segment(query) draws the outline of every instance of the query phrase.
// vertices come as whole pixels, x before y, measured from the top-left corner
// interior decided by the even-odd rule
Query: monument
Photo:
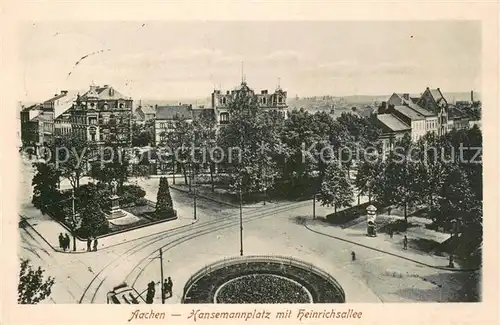
[[[367,236],[372,237],[376,237],[376,226],[375,222],[376,218],[376,213],[377,209],[375,206],[371,205],[366,208],[367,212]]]
[[[110,198],[111,206],[110,212],[107,216],[107,219],[110,220],[125,217],[126,213],[120,208],[120,204],[119,201],[120,197],[117,194],[117,188],[118,184],[115,180],[111,182],[111,187],[112,193]]]

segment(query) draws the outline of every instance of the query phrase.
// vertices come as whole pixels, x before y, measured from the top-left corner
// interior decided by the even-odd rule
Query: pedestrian
[[[154,300],[155,292],[155,285],[154,281],[151,281],[148,285],[146,300],[147,305],[148,304],[152,304]]]
[[[59,240],[59,246],[62,250],[63,249],[64,243],[64,238],[62,233],[60,233],[58,238]]]
[[[173,292],[172,294],[173,288],[173,283],[171,277],[168,277],[167,283],[168,283],[167,287],[169,295],[169,298],[173,296]]]
[[[392,228],[392,226],[389,230],[389,234],[391,239],[393,239],[393,235],[394,231]]]
[[[352,261],[355,261],[356,259],[356,255],[354,251],[351,252]]]
[[[168,292],[169,292],[168,287],[169,287],[169,283],[167,279],[165,279],[163,285],[163,299],[164,299],[168,298],[166,297]]]
[[[97,251],[98,241],[96,237],[94,237],[93,247],[93,251]]]
[[[87,241],[87,251],[90,252],[91,250],[91,245],[92,241],[90,236],[88,236]]]
[[[69,250],[70,246],[70,239],[68,234],[66,232],[64,240],[65,244],[65,251],[66,249]]]
[[[407,250],[408,240],[406,235],[405,234],[403,241],[404,250]]]

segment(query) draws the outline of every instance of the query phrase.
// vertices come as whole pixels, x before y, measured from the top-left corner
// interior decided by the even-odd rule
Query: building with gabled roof
[[[110,143],[121,146],[127,147],[131,145],[131,136],[133,100],[131,97],[125,96],[109,85],[105,85],[101,87],[96,85],[91,85],[88,90],[82,95],[77,96],[69,112],[69,117],[71,124],[71,134],[82,139],[100,144]]]

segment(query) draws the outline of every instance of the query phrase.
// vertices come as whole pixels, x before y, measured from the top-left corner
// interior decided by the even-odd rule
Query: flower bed
[[[217,303],[234,303],[238,304],[247,303],[311,303],[311,298],[307,290],[300,284],[287,278],[270,274],[252,274],[237,278],[223,285],[218,292],[216,296]]]
[[[242,261],[241,263],[229,265],[212,270],[205,274],[189,287],[184,289],[186,289],[183,301],[185,303],[210,303],[219,302],[215,298],[219,289],[223,294],[222,299],[228,298],[239,303],[297,303],[297,298],[293,295],[288,294],[291,288],[283,288],[286,292],[276,293],[267,297],[264,296],[260,293],[253,297],[251,292],[238,292],[239,288],[232,286],[222,292],[222,289],[232,280],[246,276],[254,275],[253,283],[268,282],[269,276],[278,276],[290,279],[290,283],[295,282],[304,287],[305,292],[309,292],[312,298],[307,301],[317,303],[341,303],[345,302],[344,292],[327,279],[314,271],[296,266],[292,264],[275,261]],[[251,290],[256,287],[250,287],[246,289]],[[226,299],[223,303],[230,303]]]

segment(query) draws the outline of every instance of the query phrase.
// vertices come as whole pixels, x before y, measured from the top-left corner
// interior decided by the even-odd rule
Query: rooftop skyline
[[[381,95],[396,92],[421,93],[427,86],[449,92],[480,91],[481,73],[481,31],[479,23],[462,21],[446,22],[361,22],[109,22],[47,23],[25,24],[21,30],[19,49],[23,89],[19,95],[21,101],[36,101],[43,100],[64,89],[72,90],[87,89],[91,83],[111,85],[126,95],[138,99],[206,98],[214,88],[232,89],[241,83],[243,61],[245,80],[253,90],[267,89],[273,91],[279,83],[292,96],[332,95],[336,96],[359,95]]]

